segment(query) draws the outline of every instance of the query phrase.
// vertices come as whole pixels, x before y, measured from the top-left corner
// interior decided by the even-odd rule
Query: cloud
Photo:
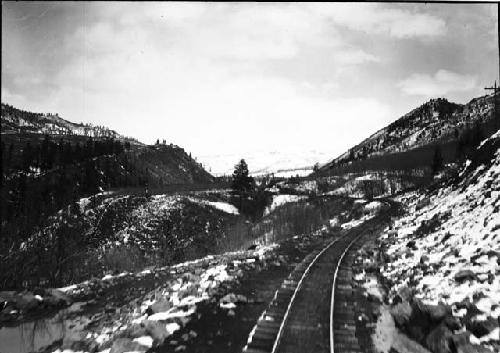
[[[374,34],[385,35],[396,38],[429,37],[433,37],[440,36],[446,33],[446,24],[444,20],[432,15],[399,9],[393,9],[385,8],[378,4],[330,4],[323,3],[319,4],[314,4],[314,8],[317,12],[327,16],[335,23],[353,30],[362,31],[368,34]]]
[[[477,77],[470,75],[463,75],[442,69],[433,75],[423,74],[413,74],[406,79],[399,82],[397,85],[403,92],[409,95],[434,96],[444,95],[451,92],[469,91],[477,88]]]
[[[394,113],[412,108],[414,98],[400,93],[396,87],[406,92],[418,92],[417,86],[428,85],[419,91],[435,95],[436,88],[429,89],[430,81],[450,86],[454,76],[446,72],[432,76],[413,75],[415,64],[394,54],[394,50],[408,51],[407,47],[422,49],[422,57],[427,57],[435,47],[429,40],[403,42],[409,38],[450,38],[446,25],[437,15],[425,14],[423,6],[387,8],[388,5],[361,4],[192,3],[78,3],[65,9],[73,14],[74,23],[65,16],[43,17],[55,28],[48,32],[34,22],[34,30],[25,33],[11,25],[10,50],[2,52],[2,86],[6,89],[1,96],[25,109],[58,112],[67,119],[102,124],[151,143],[161,136],[196,153],[218,152],[222,149],[322,149],[335,155],[398,116]],[[458,71],[456,66],[448,65],[449,55],[436,56],[432,65]],[[456,49],[469,43],[460,38],[452,43]],[[424,72],[432,64],[425,62],[418,68]],[[72,23],[61,31],[61,23]],[[409,76],[397,86],[395,82]]]

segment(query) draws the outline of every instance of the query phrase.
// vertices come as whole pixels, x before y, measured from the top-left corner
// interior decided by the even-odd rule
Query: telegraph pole
[[[497,83],[495,79],[494,86],[492,87],[485,87],[485,90],[490,91],[488,90],[492,90],[493,92],[493,96],[494,116],[494,120],[498,123],[496,124],[500,125],[500,117],[498,113],[499,113],[497,106],[497,91],[500,91],[500,87],[497,87]]]
[[[485,87],[485,90],[490,91],[488,90],[493,90],[494,115],[494,120],[500,129],[500,113],[497,104],[497,91],[500,91],[500,87],[497,87],[497,83],[495,79],[494,86],[492,87]],[[497,34],[498,40],[499,60],[499,79],[500,77],[500,4],[497,4]]]

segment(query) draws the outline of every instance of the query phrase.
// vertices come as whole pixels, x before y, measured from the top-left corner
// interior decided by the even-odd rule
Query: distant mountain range
[[[314,150],[290,151],[257,151],[235,154],[203,155],[198,158],[206,165],[210,167],[210,172],[215,175],[232,175],[234,165],[243,157],[247,163],[251,174],[255,176],[270,174],[281,176],[309,175],[317,162],[323,172],[340,164],[366,160],[371,158],[413,150],[436,144],[441,144],[458,139],[465,129],[469,128],[477,122],[483,125],[492,120],[493,102],[492,96],[483,96],[472,100],[464,105],[451,102],[443,98],[432,99],[380,130],[334,159],[328,153]],[[486,130],[492,129],[486,125]]]
[[[198,158],[205,165],[210,166],[209,171],[216,176],[225,175],[231,175],[234,169],[234,165],[243,158],[247,162],[250,173],[254,176],[273,174],[276,176],[285,176],[306,175],[312,172],[313,166],[317,163],[325,163],[332,158],[329,153],[315,150],[301,150],[297,151],[254,151],[243,153],[239,153],[212,155],[203,155]]]

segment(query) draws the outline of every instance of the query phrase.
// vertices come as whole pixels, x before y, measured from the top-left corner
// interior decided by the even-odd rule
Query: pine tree
[[[239,163],[235,165],[235,167],[232,178],[232,189],[234,194],[242,196],[249,193],[253,190],[254,184],[254,179],[249,176],[248,166],[244,159],[241,159]]]

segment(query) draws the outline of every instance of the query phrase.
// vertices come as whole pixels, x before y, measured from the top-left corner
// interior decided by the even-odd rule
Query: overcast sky
[[[498,80],[497,4],[337,4],[206,3],[38,3],[2,2],[2,101],[23,109],[40,112],[56,112],[68,120],[104,125],[148,143],[160,138],[182,146],[196,155],[271,150],[277,151],[316,150],[338,155],[349,147],[432,97],[444,97],[462,104],[484,93],[484,87]]]

